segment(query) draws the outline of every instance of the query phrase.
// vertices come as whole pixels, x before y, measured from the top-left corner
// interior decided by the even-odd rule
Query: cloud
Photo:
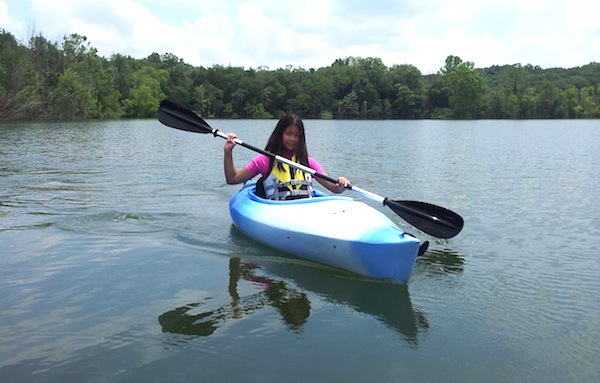
[[[20,22],[11,18],[9,14],[8,4],[4,1],[0,1],[0,28],[13,33],[14,34],[23,29],[23,24]]]
[[[478,67],[519,63],[547,66],[574,67],[598,60],[600,49],[600,26],[596,19],[600,11],[600,3],[596,0],[511,0],[499,1],[441,0],[372,0],[368,2],[355,0],[299,0],[292,2],[277,0],[214,1],[210,0],[104,0],[65,0],[58,2],[43,0],[0,0],[0,21],[12,32],[33,21],[37,31],[49,39],[61,38],[70,32],[85,35],[92,46],[104,57],[119,53],[142,59],[153,53],[172,53],[193,65],[210,66],[214,64],[253,67],[265,66],[274,69],[289,65],[313,68],[328,66],[338,58],[353,56],[381,58],[386,65],[413,64],[426,73],[433,73],[443,66],[447,55],[456,55]]]

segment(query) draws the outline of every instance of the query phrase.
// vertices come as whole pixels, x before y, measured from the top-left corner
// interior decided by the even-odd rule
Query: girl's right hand
[[[224,146],[224,150],[227,151],[232,151],[236,144],[234,141],[234,139],[238,137],[237,136],[235,133],[228,133],[227,136],[227,140]]]

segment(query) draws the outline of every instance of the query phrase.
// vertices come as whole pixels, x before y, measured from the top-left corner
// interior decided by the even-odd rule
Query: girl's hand
[[[227,140],[224,146],[224,150],[227,151],[232,151],[236,144],[234,141],[234,139],[238,137],[237,136],[235,133],[228,133],[227,136]]]
[[[344,177],[339,176],[338,178],[336,186],[343,190],[345,188],[350,185],[350,184],[349,180]]]

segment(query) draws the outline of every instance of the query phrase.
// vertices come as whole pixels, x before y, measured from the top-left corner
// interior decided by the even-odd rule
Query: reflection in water
[[[230,265],[229,292],[232,298],[232,306],[237,308],[240,302],[240,298],[237,292],[237,283],[240,278],[260,285],[264,287],[264,291],[258,294],[264,294],[266,299],[264,303],[270,304],[278,310],[287,325],[293,329],[299,329],[306,321],[310,313],[310,303],[305,294],[290,288],[282,281],[275,281],[267,277],[254,275],[254,271],[259,266],[243,263],[241,262],[240,258],[231,258]]]
[[[201,303],[192,303],[167,312],[159,316],[159,322],[164,332],[176,333],[195,336],[207,336],[213,334],[222,322],[233,319],[238,319],[255,311],[266,305],[270,305],[276,308],[287,326],[294,331],[300,331],[310,313],[310,303],[305,294],[290,288],[282,281],[276,281],[269,278],[255,275],[254,271],[258,266],[242,263],[240,258],[231,258],[230,263],[230,270],[228,291],[231,297],[231,303],[212,310],[196,313],[202,305]],[[258,293],[247,296],[240,297],[237,290],[237,284],[240,278],[252,282],[263,289]]]
[[[422,257],[417,258],[418,265],[427,265],[427,271],[438,274],[455,273],[462,273],[464,266],[464,257],[459,253],[450,249],[430,249]]]
[[[425,315],[422,311],[413,307],[407,285],[400,285],[362,276],[297,258],[252,242],[231,224],[230,241],[233,246],[232,250],[235,254],[235,246],[239,246],[248,255],[249,242],[257,251],[256,256],[252,258],[256,263],[260,263],[262,269],[268,273],[290,281],[300,288],[318,295],[325,300],[352,308],[358,312],[370,315],[398,333],[411,345],[416,346],[418,342],[418,336],[427,330],[429,325]]]
[[[264,264],[263,268],[270,273],[284,277],[293,281],[296,285],[319,295],[325,300],[352,308],[358,312],[370,315],[400,335],[412,346],[418,346],[418,335],[428,330],[429,324],[425,315],[422,311],[413,307],[407,286],[390,283],[379,280],[344,273],[337,274],[329,269],[314,269],[295,264],[273,263]]]
[[[159,316],[159,322],[162,327],[163,332],[178,333],[186,335],[201,336],[206,336],[210,335],[218,328],[217,323],[226,318],[226,315],[221,314],[217,315],[211,311],[199,314],[188,314],[189,311],[201,305],[199,303],[193,303],[186,306],[177,308],[167,312]],[[203,319],[208,317],[210,319],[203,322]]]
[[[230,259],[229,293],[231,302],[216,309],[201,311],[203,303],[193,303],[172,310],[160,315],[159,322],[164,332],[176,333],[194,336],[207,336],[212,334],[227,321],[238,319],[250,314],[267,305],[275,307],[286,325],[291,331],[300,332],[310,314],[311,304],[305,293],[289,287],[284,281],[255,274],[259,266],[242,262],[238,257]],[[424,313],[412,306],[407,286],[387,283],[372,279],[333,273],[328,269],[315,269],[292,263],[276,262],[268,262],[260,267],[269,273],[291,281],[301,288],[319,295],[324,300],[343,305],[359,312],[368,314],[399,334],[412,346],[418,346],[418,335],[430,328]],[[241,278],[261,287],[261,292],[245,296],[239,296],[236,285]]]

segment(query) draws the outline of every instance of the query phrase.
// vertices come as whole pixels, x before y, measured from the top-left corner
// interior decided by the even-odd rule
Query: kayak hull
[[[248,183],[230,199],[229,208],[234,225],[247,236],[272,248],[312,261],[343,269],[358,274],[376,278],[388,279],[398,283],[406,284],[411,277],[419,250],[420,241],[411,235],[404,232],[393,223],[387,216],[364,203],[348,197],[327,195],[316,191],[317,197],[287,201],[271,201],[255,196],[255,183]]]

